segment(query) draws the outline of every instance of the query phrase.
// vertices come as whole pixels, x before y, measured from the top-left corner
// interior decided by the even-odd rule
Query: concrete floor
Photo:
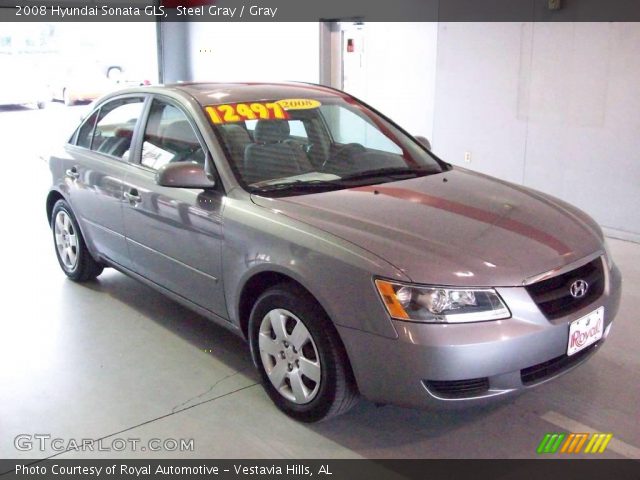
[[[42,458],[59,453],[51,448],[26,452],[16,450],[13,439],[20,434],[45,434],[64,439],[104,439],[103,445],[110,445],[114,438],[147,440],[153,438],[195,439],[193,452],[144,451],[61,453],[58,458],[86,457],[287,458],[438,458],[451,457],[496,458],[536,457],[535,449],[546,431],[589,431],[612,432],[615,438],[603,456],[640,458],[639,402],[640,362],[638,308],[640,301],[640,245],[612,240],[611,247],[625,279],[622,306],[608,342],[587,364],[552,383],[543,385],[509,403],[487,409],[450,413],[382,407],[363,401],[352,412],[331,422],[312,426],[295,423],[277,411],[259,385],[243,341],[122,274],[107,269],[95,284],[79,285],[67,280],[58,267],[44,212],[44,197],[49,180],[46,165],[38,156],[68,134],[85,107],[50,106],[43,111],[0,108],[4,173],[2,190],[3,312],[0,333],[0,458]]]

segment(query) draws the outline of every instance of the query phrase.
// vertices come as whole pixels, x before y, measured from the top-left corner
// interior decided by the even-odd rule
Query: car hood
[[[476,286],[520,286],[525,279],[571,263],[602,249],[601,233],[598,226],[581,211],[547,195],[476,173],[457,168],[445,173],[377,185],[282,198],[268,198],[252,195],[254,202],[337,236],[371,252],[397,267],[414,282],[447,285]]]

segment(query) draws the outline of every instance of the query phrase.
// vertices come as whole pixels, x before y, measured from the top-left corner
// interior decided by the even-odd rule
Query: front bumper
[[[597,299],[570,315],[552,320],[546,318],[523,287],[497,288],[498,292],[512,312],[512,319],[477,323],[440,325],[393,321],[399,338],[391,339],[349,328],[337,327],[347,350],[361,394],[372,401],[412,407],[453,407],[487,403],[545,382],[562,374],[582,363],[602,345],[618,310],[621,292],[621,276],[616,266],[606,274],[604,293]],[[604,322],[605,336],[593,346],[570,357],[566,356],[570,323],[594,310],[604,305]]]

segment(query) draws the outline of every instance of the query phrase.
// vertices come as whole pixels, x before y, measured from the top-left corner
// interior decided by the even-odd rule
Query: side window
[[[181,109],[160,100],[154,99],[152,103],[144,135],[141,164],[150,168],[157,169],[168,163],[175,162],[190,161],[205,165],[205,153],[186,115]]]
[[[136,123],[141,114],[143,106],[143,98],[128,98],[113,101],[101,107],[90,148],[94,151],[106,154],[115,157],[128,160],[131,143]]]
[[[91,143],[94,127],[100,110],[96,110],[89,116],[81,126],[78,131],[76,140],[75,144],[80,147],[89,148],[91,147]]]

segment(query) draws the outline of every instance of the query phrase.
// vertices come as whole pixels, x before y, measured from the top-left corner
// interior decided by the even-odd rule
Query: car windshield
[[[214,129],[225,149],[233,169],[241,183],[249,192],[269,195],[290,195],[387,182],[442,172],[447,166],[437,160],[422,146],[391,123],[365,106],[348,97],[327,97],[280,99],[242,103],[211,105],[204,107]]]

